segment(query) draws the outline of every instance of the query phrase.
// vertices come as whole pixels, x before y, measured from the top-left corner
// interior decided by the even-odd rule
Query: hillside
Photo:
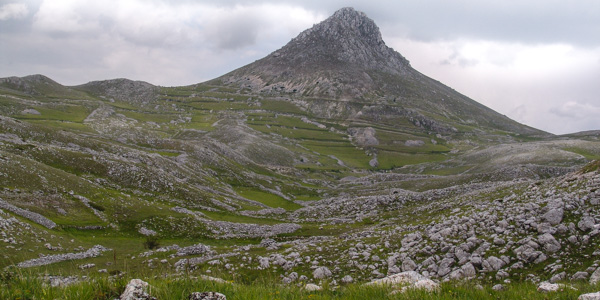
[[[513,121],[413,69],[402,55],[386,46],[375,23],[360,12],[345,7],[265,58],[208,82],[179,87],[161,87],[139,81],[115,79],[68,87],[42,75],[0,78],[0,192],[1,266],[60,276],[142,276],[146,274],[213,275],[242,284],[258,283],[265,278],[278,284],[313,283],[332,287],[366,282],[409,270],[434,280],[471,279],[483,284],[548,280],[561,282],[600,276],[597,257],[600,174],[594,160],[600,159],[600,144],[594,131],[558,137]]]

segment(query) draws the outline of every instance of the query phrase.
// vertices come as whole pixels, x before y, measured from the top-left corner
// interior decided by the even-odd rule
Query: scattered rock
[[[407,257],[407,258],[403,260],[402,265],[402,271],[406,272],[407,271],[413,271],[417,268],[417,264],[411,259]]]
[[[62,254],[50,255],[35,259],[27,260],[16,265],[19,267],[24,268],[38,266],[46,265],[62,261],[82,259],[95,257],[99,256],[104,252],[112,250],[99,245],[97,245],[84,252]]]
[[[49,229],[53,229],[57,226],[56,223],[41,215],[37,213],[22,209],[11,204],[7,202],[0,198],[0,208],[5,209],[30,220],[43,226]]]
[[[349,275],[345,275],[341,280],[342,283],[347,284],[351,283],[355,280]]]
[[[394,285],[409,284],[404,288],[417,289],[424,289],[430,291],[435,290],[439,288],[439,284],[433,281],[414,271],[408,271],[388,276],[384,278],[375,280],[368,283],[365,285]]]
[[[187,299],[190,300],[226,300],[226,296],[223,294],[216,292],[195,292],[191,294],[190,294]]]
[[[323,267],[319,267],[313,271],[313,277],[316,279],[323,279],[331,277],[332,273],[327,267],[321,266]]]
[[[176,254],[176,256],[186,256],[190,255],[207,254],[212,254],[213,252],[210,248],[210,247],[199,243],[199,244],[194,245],[182,248],[180,248]]]
[[[82,270],[93,268],[96,266],[95,264],[91,263],[89,264],[80,265],[79,268]]]
[[[594,228],[595,223],[595,219],[593,217],[589,216],[585,216],[581,218],[577,225],[580,230],[586,232],[584,231],[588,231]]]
[[[597,293],[591,293],[583,294],[578,297],[578,300],[600,300],[600,292],[595,292]]]
[[[157,235],[157,232],[153,230],[145,228],[146,227],[139,227],[141,228],[137,231],[141,234],[147,236],[153,236]]]
[[[143,281],[139,279],[132,279],[127,285],[124,292],[121,295],[119,299],[122,300],[156,300],[156,298],[151,296],[147,293],[148,283]]]
[[[309,291],[318,291],[322,289],[321,287],[315,284],[314,284],[309,283],[304,286],[304,290]]]
[[[43,279],[46,282],[52,287],[63,287],[79,282],[79,278],[75,276],[70,276],[66,277],[60,276],[44,276]]]
[[[586,272],[580,271],[581,272],[576,272],[571,278],[571,280],[585,280],[590,275]]]
[[[414,147],[419,147],[425,145],[425,142],[421,140],[407,140],[404,144],[405,146]]]
[[[260,243],[260,246],[265,248],[268,250],[277,250],[279,247],[274,239],[269,238],[265,238],[267,239],[263,239]]]
[[[559,284],[552,283],[544,281],[545,282],[542,282],[538,285],[537,290],[540,292],[554,292],[559,290]]]
[[[560,244],[554,237],[554,236],[548,233],[546,233],[538,237],[539,242],[547,252],[553,253],[556,252],[561,249],[561,245]]]
[[[599,267],[591,274],[590,279],[590,284],[594,284],[600,281],[600,267]]]
[[[25,114],[40,115],[42,114],[38,111],[34,109],[30,108],[26,109],[25,109],[20,113]]]
[[[543,217],[546,221],[552,225],[559,225],[562,220],[564,213],[563,209],[561,208],[553,208],[543,215]]]

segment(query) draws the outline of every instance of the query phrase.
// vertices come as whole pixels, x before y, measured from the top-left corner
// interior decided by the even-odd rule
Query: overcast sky
[[[350,6],[365,13],[379,25],[385,42],[408,59],[414,68],[483,104],[522,123],[557,134],[600,129],[600,9],[599,0],[512,0],[492,1],[470,0],[360,0],[350,1],[332,0],[266,1],[214,0],[195,1],[127,0],[0,0],[0,77],[44,74],[65,85],[75,85],[94,80],[125,78],[148,81],[153,84],[167,86],[193,84],[214,78],[260,58],[279,48],[302,31],[323,20],[341,7]]]

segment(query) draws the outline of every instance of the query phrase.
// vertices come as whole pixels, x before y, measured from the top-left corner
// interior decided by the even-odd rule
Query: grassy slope
[[[156,108],[139,106],[124,102],[111,102],[85,94],[53,91],[51,96],[32,96],[15,93],[0,97],[0,112],[21,122],[19,126],[2,126],[2,133],[18,135],[25,143],[5,141],[0,146],[0,163],[4,176],[0,177],[0,187],[5,188],[5,200],[49,217],[62,227],[49,231],[34,224],[23,244],[7,249],[3,254],[2,267],[45,254],[68,252],[78,247],[88,248],[98,243],[115,250],[98,258],[56,264],[32,269],[39,273],[91,275],[96,271],[80,271],[78,265],[92,263],[111,272],[125,271],[129,274],[154,276],[145,259],[136,256],[143,251],[144,238],[136,231],[142,226],[158,231],[161,245],[177,244],[183,246],[201,242],[224,252],[234,246],[257,244],[261,239],[220,240],[211,235],[207,228],[195,222],[190,216],[173,212],[173,206],[183,205],[204,213],[212,220],[273,225],[284,222],[276,217],[263,218],[242,216],[210,204],[209,198],[225,199],[232,190],[239,196],[293,212],[302,206],[255,187],[257,183],[298,200],[316,200],[342,192],[357,196],[367,192],[360,186],[340,192],[329,185],[346,176],[363,176],[377,170],[369,166],[370,153],[377,153],[380,170],[416,171],[441,177],[391,183],[389,187],[400,187],[412,190],[425,190],[469,182],[478,176],[470,174],[455,176],[490,161],[485,155],[471,155],[478,160],[461,161],[462,155],[477,147],[461,140],[447,141],[425,132],[413,132],[406,122],[396,127],[389,124],[367,124],[376,129],[379,145],[365,149],[353,145],[346,133],[348,128],[357,124],[334,118],[318,118],[289,102],[276,99],[263,99],[221,87],[197,86],[163,89]],[[242,120],[246,134],[253,134],[286,148],[307,160],[296,162],[292,171],[278,173],[267,166],[240,162],[206,142],[208,134],[219,128],[221,120]],[[364,299],[385,297],[390,290],[349,286],[337,291],[309,293],[273,285],[280,278],[273,272],[265,284],[217,286],[234,299],[262,299],[276,296],[284,299]],[[29,291],[42,300],[58,295],[113,295],[123,286],[100,278],[98,284],[84,283],[65,289],[30,289],[40,282],[26,274],[14,281],[5,281],[0,297],[15,298],[18,291]],[[409,294],[408,298],[474,299],[491,297],[507,299],[518,295],[537,298],[532,285],[517,284],[513,291],[493,292],[488,287],[482,292],[451,284],[443,286],[441,294]],[[366,220],[352,225],[303,223],[300,231],[280,236],[281,240],[317,236],[338,236],[368,228],[375,221]],[[129,124],[116,126],[101,134],[84,120],[95,108],[109,106],[116,112],[108,121],[128,120]],[[151,281],[161,299],[170,299],[166,291],[179,290],[184,293],[204,286],[185,281],[181,283],[169,279]],[[563,146],[562,150],[591,159],[599,156],[595,142]],[[103,222],[70,193],[88,197],[96,205],[102,207],[109,220]],[[121,161],[119,168],[132,168],[138,170],[121,176],[108,175],[107,161]],[[193,162],[181,168],[172,168],[180,153],[188,153]],[[115,223],[118,229],[81,230],[77,226],[92,225],[106,226]],[[256,210],[260,207],[233,199],[242,210]],[[219,154],[215,160],[206,159],[201,149],[209,149]],[[405,140],[422,140],[425,144],[421,147],[404,146]],[[61,244],[65,250],[58,252],[44,249],[47,242],[53,245]],[[383,220],[397,214],[411,216],[412,210],[387,212]],[[41,115],[24,115],[19,112],[26,108],[35,108]],[[325,124],[327,129],[303,122],[302,117]],[[129,131],[140,134],[125,141],[116,141]],[[270,273],[264,272],[244,274],[253,280]],[[174,186],[153,184],[156,178],[163,178]],[[220,211],[197,209],[195,205],[212,206]],[[83,151],[65,147],[71,143],[90,150]],[[573,293],[555,294],[557,299],[569,299]],[[35,102],[36,106],[14,98],[13,94]],[[142,161],[132,163],[122,158],[132,155]],[[196,184],[216,190],[219,194],[196,188]],[[68,214],[59,214],[55,205],[62,206]],[[178,261],[163,255],[155,258],[166,258],[171,265]],[[484,138],[469,137],[485,146]],[[447,153],[452,149],[461,149],[459,154]],[[379,192],[389,190],[383,183]],[[160,170],[170,170],[175,174],[165,174]],[[226,279],[239,279],[223,273]],[[131,181],[131,177],[147,181]],[[31,225],[26,219],[16,218]],[[99,162],[98,157],[108,158]]]

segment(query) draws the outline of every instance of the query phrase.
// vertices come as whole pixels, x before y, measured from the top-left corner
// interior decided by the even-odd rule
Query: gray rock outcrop
[[[127,285],[124,291],[120,296],[119,300],[156,300],[156,298],[151,296],[147,293],[148,283],[139,279],[132,279]]]

